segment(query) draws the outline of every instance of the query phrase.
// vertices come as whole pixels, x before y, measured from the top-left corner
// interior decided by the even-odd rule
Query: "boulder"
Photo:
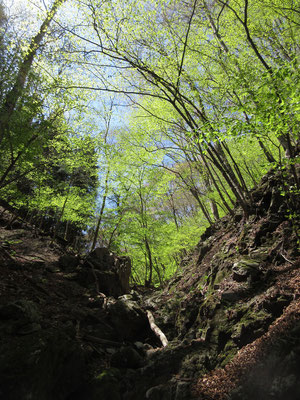
[[[142,310],[140,306],[134,301],[121,298],[115,302],[108,305],[109,315],[111,323],[114,327],[119,337],[125,340],[129,340],[134,341],[138,339],[139,340],[148,336],[152,337],[152,333],[146,313]]]
[[[113,254],[106,248],[102,247],[103,248],[97,248],[90,253],[87,258],[87,261],[93,264],[94,268],[101,271],[106,271],[113,268],[115,264],[115,258]]]
[[[115,265],[117,272],[118,277],[121,287],[123,293],[129,293],[130,291],[129,280],[131,272],[131,261],[129,257],[124,256],[122,257],[118,257],[115,262]]]
[[[78,281],[81,285],[90,289],[96,289],[108,296],[117,297],[130,291],[129,281],[131,270],[131,263],[129,257],[119,257],[110,252],[107,248],[97,248],[89,254],[83,266],[78,273]]]
[[[250,260],[242,259],[234,264],[232,269],[233,273],[233,280],[240,282],[245,281],[249,279],[254,279],[258,276],[259,272],[259,262],[258,262],[254,260]]]

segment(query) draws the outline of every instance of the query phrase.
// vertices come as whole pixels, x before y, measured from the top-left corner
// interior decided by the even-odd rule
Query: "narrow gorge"
[[[120,257],[103,248],[98,248],[84,257],[68,251],[59,243],[19,218],[13,218],[12,210],[2,208],[0,235],[1,239],[0,322],[1,341],[0,348],[0,399],[11,400],[23,399],[42,400],[187,400],[191,399],[220,400],[249,400],[253,398],[267,400],[298,400],[300,396],[300,282],[297,221],[287,218],[288,212],[299,210],[299,197],[281,195],[281,173],[270,170],[251,194],[255,207],[248,217],[236,206],[233,215],[225,216],[203,233],[196,248],[182,259],[178,272],[161,288],[129,287],[131,263],[129,257]]]

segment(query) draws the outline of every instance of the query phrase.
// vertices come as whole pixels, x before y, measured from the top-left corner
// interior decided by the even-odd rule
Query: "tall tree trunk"
[[[243,18],[241,18],[237,12],[231,6],[227,0],[225,6],[231,10],[235,15],[238,21],[240,22],[244,29],[248,43],[259,61],[267,72],[271,78],[276,97],[277,97],[279,108],[278,113],[284,115],[285,111],[282,107],[283,102],[281,98],[280,91],[274,75],[273,67],[269,65],[260,51],[256,43],[253,39],[249,27],[248,11],[249,5],[249,0],[244,0],[244,7]],[[282,132],[278,137],[279,142],[285,151],[285,155],[288,159],[294,157],[295,153],[295,149],[291,142],[290,132]]]
[[[96,243],[98,239],[99,233],[100,228],[105,207],[109,189],[109,184],[108,184],[110,173],[110,168],[108,167],[105,178],[104,195],[102,201],[101,209],[100,212],[94,237],[91,250],[94,250]],[[104,135],[104,143],[106,146],[109,132],[112,115],[112,111],[114,106],[113,100],[111,100],[107,114],[104,118],[106,127]],[[107,161],[109,156],[109,155],[105,149],[105,155]]]
[[[0,111],[0,145],[2,142],[6,132],[9,127],[9,122],[14,112],[17,103],[23,92],[27,78],[32,66],[35,57],[41,43],[46,34],[49,27],[58,9],[66,0],[54,0],[51,8],[41,26],[37,34],[32,38],[30,43],[29,48],[23,59],[20,63],[19,68],[15,82],[12,88],[8,91],[4,100],[3,105]]]

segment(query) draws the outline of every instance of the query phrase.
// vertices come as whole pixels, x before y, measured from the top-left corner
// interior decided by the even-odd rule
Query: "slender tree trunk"
[[[229,148],[227,144],[223,142],[222,143],[222,144],[224,148],[229,156],[233,164],[238,176],[242,187],[245,192],[249,197],[249,192],[246,184],[240,169],[237,164],[233,157]]]
[[[204,204],[201,200],[197,190],[194,188],[190,188],[190,191],[193,196],[197,201],[197,202],[200,207],[201,211],[202,211],[204,216],[209,223],[211,225],[213,222],[209,213],[206,208]]]
[[[204,156],[201,156],[204,163],[211,179],[213,183],[213,184],[217,191],[219,195],[222,202],[230,214],[233,214],[232,210],[228,204],[221,190],[220,189],[218,184],[211,170],[211,168],[208,163]],[[224,192],[227,196],[233,205],[233,201],[231,199],[224,186],[222,186]]]
[[[219,194],[221,194],[220,197],[224,199],[223,194],[224,193],[225,194],[232,205],[233,206],[235,205],[235,201],[234,200],[230,195],[227,189],[224,184],[224,183],[215,169],[213,165],[210,165],[210,167],[213,173],[212,174],[213,179],[217,179],[223,191],[223,193],[222,192],[221,189]],[[226,209],[227,208],[229,212],[233,215],[233,211],[232,210],[226,201],[225,199],[225,202],[227,205]],[[216,181],[216,185],[218,186],[218,184]],[[215,178],[214,176],[213,174],[215,174]]]
[[[177,219],[176,211],[173,195],[171,192],[169,197],[171,208],[174,221],[176,228],[177,232],[179,229],[179,227]]]
[[[64,239],[67,240],[68,233],[69,223],[69,219],[66,223],[66,225],[64,235]]]
[[[222,146],[218,140],[217,140],[214,145],[211,145],[212,150],[217,158],[219,167],[221,167],[220,172],[225,171],[225,173],[229,178],[231,184],[235,189],[237,193],[239,198],[244,202],[246,202],[246,198],[245,194],[247,194],[245,189],[240,182],[233,169],[229,162],[225,153]]]
[[[44,219],[44,216],[42,215],[41,214],[40,219],[38,226],[38,230],[41,230],[42,228],[43,223]]]
[[[152,255],[150,247],[147,236],[145,236],[144,240],[147,254],[149,263],[149,278],[146,277],[145,285],[146,287],[150,287],[152,282],[153,268],[153,264]]]
[[[240,186],[236,181],[234,174],[232,174],[232,172],[231,167],[229,171],[228,170],[228,169],[224,162],[224,161],[218,152],[217,152],[211,148],[207,148],[209,149],[208,151],[213,163],[218,169],[221,173],[235,196],[237,201],[239,204],[243,209],[246,215],[250,214],[249,213],[249,205],[245,199],[244,196],[243,192],[240,187]]]
[[[270,152],[266,147],[262,141],[258,138],[257,138],[259,145],[261,148],[263,152],[269,163],[275,163],[276,161],[272,154]]]
[[[28,222],[30,225],[32,222],[32,220],[35,214],[35,210],[31,211]]]
[[[98,220],[94,237],[91,250],[94,250],[95,247],[97,242],[101,225],[103,215],[109,190],[109,182],[108,184],[110,173],[110,168],[108,167],[105,178],[104,195],[102,201],[102,203]],[[109,109],[106,116],[104,118],[106,127],[104,135],[104,144],[106,145],[109,132],[112,115],[112,111],[114,105],[112,100],[109,105]],[[107,161],[109,156],[109,155],[106,150],[106,146],[105,148],[105,154]]]
[[[108,169],[106,174],[105,183],[105,190],[103,198],[99,216],[95,233],[92,245],[91,250],[94,250],[98,239],[99,233],[100,228],[102,220],[107,198],[109,188],[108,181],[110,173],[110,170]]]
[[[55,225],[53,236],[53,241],[56,237],[59,225],[64,215],[65,210],[69,196],[69,195],[71,188],[71,182],[68,188],[67,194],[65,198],[61,212],[59,216]]]
[[[107,248],[110,249],[113,239],[114,236],[116,232],[119,227],[123,217],[123,215],[121,215],[111,234],[107,245]]]
[[[163,285],[163,281],[160,270],[159,265],[157,258],[155,258],[153,265],[155,272],[156,272],[159,279],[160,285],[161,286]]]

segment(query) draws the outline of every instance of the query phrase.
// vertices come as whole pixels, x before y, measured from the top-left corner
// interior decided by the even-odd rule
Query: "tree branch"
[[[176,98],[179,88],[180,81],[180,77],[182,72],[184,60],[185,55],[187,46],[188,38],[190,30],[193,17],[194,16],[197,2],[197,0],[195,0],[193,6],[192,12],[188,23],[188,26],[185,38],[184,46],[179,70],[177,80],[175,94],[175,99],[173,100],[176,100]]]

